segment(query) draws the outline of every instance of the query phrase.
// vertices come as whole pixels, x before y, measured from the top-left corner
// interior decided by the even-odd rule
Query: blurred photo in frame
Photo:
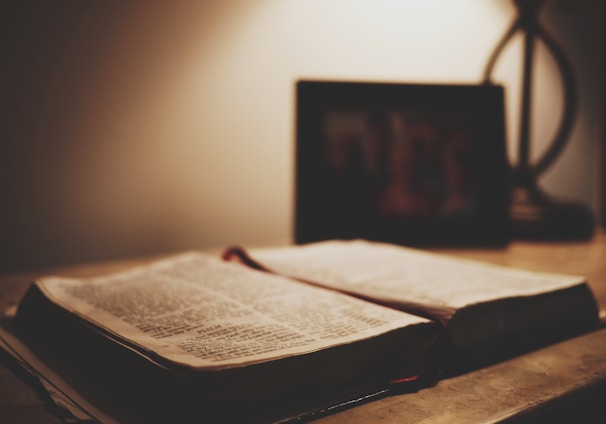
[[[503,87],[494,85],[432,84],[412,84],[320,81],[304,80],[296,83],[296,177],[295,242],[302,243],[330,239],[362,238],[411,245],[503,245],[509,241],[508,207],[509,203],[508,171],[505,142]]]

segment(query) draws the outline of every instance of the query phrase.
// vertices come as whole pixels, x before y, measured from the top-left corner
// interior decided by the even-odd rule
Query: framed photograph
[[[302,243],[330,239],[362,238],[411,245],[502,245],[509,241],[509,184],[505,140],[503,87],[493,85],[451,85],[313,81],[298,81],[296,87],[296,192],[295,242]]]

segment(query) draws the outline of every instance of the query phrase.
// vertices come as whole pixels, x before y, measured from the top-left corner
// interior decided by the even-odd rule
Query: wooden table
[[[606,328],[538,350],[489,367],[440,381],[437,385],[414,393],[390,396],[319,419],[322,423],[362,422],[429,423],[554,422],[606,422]],[[458,249],[438,250],[443,253],[532,270],[586,275],[601,307],[606,310],[606,232],[600,230],[591,242],[558,243],[515,241],[504,249]],[[43,399],[22,379],[22,375],[4,355],[0,357],[0,422],[21,423],[61,423],[59,419],[49,411]],[[29,281],[37,276],[50,273],[78,276],[88,276],[118,270],[153,258],[147,258],[86,265],[4,276],[0,277],[0,307],[5,308],[16,303],[23,293]]]

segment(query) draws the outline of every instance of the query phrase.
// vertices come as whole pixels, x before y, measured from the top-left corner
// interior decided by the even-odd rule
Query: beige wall
[[[182,2],[124,2],[64,1],[15,2],[2,17],[6,56],[2,72],[2,136],[0,147],[0,271],[187,248],[290,241],[293,221],[293,82],[302,77],[336,79],[417,82],[479,82],[487,56],[515,13],[507,0],[372,0],[218,0]],[[566,153],[542,181],[550,191],[594,205],[597,179],[596,153],[603,110],[603,98],[604,48],[604,2],[560,0],[550,3],[544,19],[562,33],[580,80],[581,113]],[[539,144],[553,133],[561,99],[558,76],[547,68],[550,58],[539,49],[538,87],[542,91],[535,104],[534,142]],[[497,66],[496,78],[508,85],[509,134],[514,152],[520,48],[518,39],[507,51]]]

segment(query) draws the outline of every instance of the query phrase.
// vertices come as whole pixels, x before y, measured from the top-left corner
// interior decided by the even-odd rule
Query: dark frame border
[[[336,238],[341,239],[362,238],[411,245],[505,245],[509,240],[509,171],[505,148],[504,95],[502,86],[485,84],[481,85],[459,84],[414,84],[301,80],[296,83],[296,146],[295,243],[303,243]],[[474,145],[475,153],[482,159],[476,168],[478,185],[476,195],[478,207],[472,216],[454,219],[399,217],[395,219],[386,219],[378,216],[362,221],[357,216],[331,210],[319,198],[328,195],[317,170],[325,166],[323,160],[327,142],[324,133],[324,121],[327,111],[338,109],[395,110],[411,108],[471,109],[478,114],[478,140]]]

